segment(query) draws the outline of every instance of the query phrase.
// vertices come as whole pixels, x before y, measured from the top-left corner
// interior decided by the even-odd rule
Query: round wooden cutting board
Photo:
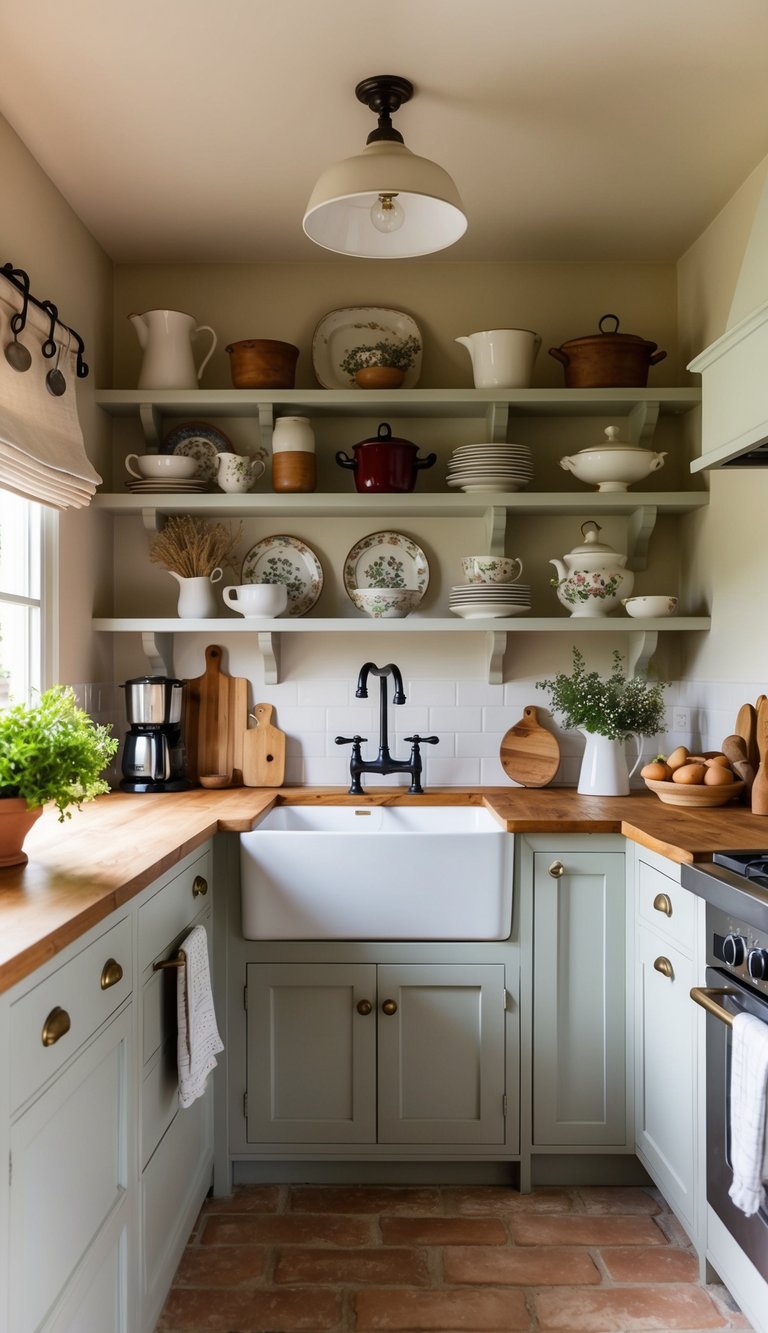
[[[526,787],[542,787],[551,782],[557,772],[560,762],[559,744],[555,736],[539,724],[536,706],[526,706],[520,721],[506,732],[500,745],[500,760],[505,772],[510,779]]]

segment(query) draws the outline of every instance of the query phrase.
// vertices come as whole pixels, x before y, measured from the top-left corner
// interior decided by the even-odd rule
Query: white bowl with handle
[[[642,480],[664,466],[665,452],[657,453],[618,440],[618,427],[608,427],[605,432],[607,439],[606,444],[584,449],[574,455],[561,458],[560,465],[563,470],[568,471],[585,483],[596,485],[599,492],[615,492],[626,491],[629,485]]]

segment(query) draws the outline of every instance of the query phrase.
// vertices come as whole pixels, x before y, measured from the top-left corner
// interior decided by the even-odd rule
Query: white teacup
[[[164,454],[155,454],[137,455],[132,453],[126,457],[125,464],[127,471],[134,477],[140,480],[152,479],[185,480],[190,479],[196,475],[198,464],[196,459],[184,455]]]
[[[523,565],[521,559],[486,555],[476,555],[463,557],[461,562],[466,584],[507,584],[515,582],[523,572]]]
[[[255,583],[244,585],[228,585],[223,588],[222,593],[225,602],[231,609],[248,618],[269,618],[278,616],[287,608],[287,588],[285,584]]]

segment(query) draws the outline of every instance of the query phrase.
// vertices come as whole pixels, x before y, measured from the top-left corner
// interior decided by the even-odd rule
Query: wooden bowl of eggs
[[[710,808],[725,805],[739,797],[746,783],[738,778],[725,754],[714,752],[704,755],[692,755],[685,746],[680,746],[665,759],[661,756],[643,767],[641,774],[648,788],[656,794],[662,802],[680,806]]]

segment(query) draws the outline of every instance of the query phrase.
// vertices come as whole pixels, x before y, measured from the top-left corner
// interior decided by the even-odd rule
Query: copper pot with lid
[[[561,347],[549,349],[549,354],[563,364],[566,388],[589,388],[646,387],[649,367],[662,361],[668,353],[657,350],[657,344],[637,335],[619,333],[620,318],[613,314],[605,314],[598,322],[599,333],[566,341]],[[612,329],[603,328],[607,320],[614,322]]]

